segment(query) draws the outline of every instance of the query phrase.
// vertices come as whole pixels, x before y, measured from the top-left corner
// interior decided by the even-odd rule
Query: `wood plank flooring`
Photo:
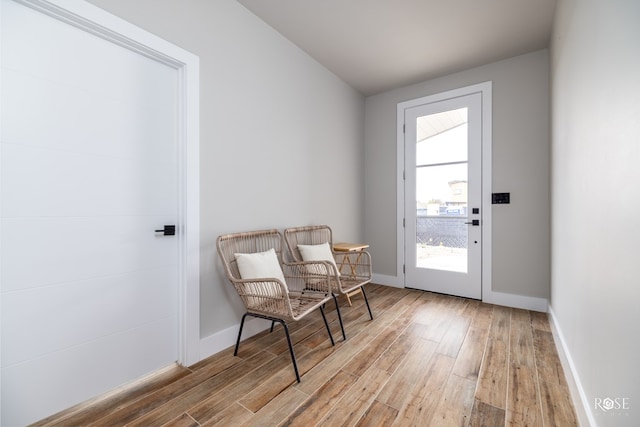
[[[178,427],[214,426],[491,426],[517,425],[538,426],[577,426],[575,413],[547,319],[545,314],[485,304],[477,301],[413,290],[393,288],[371,284],[366,286],[375,320],[370,320],[361,296],[353,297],[353,306],[340,304],[348,340],[343,342],[333,303],[327,306],[327,315],[336,343],[336,347],[331,346],[319,313],[290,326],[302,382],[296,383],[287,345],[281,327],[257,335],[242,342],[238,356],[229,348],[189,368],[175,366],[135,385],[65,411],[34,424],[40,426],[155,426]]]

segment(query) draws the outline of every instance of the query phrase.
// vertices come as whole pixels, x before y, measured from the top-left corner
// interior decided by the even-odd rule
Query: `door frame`
[[[178,363],[187,366],[199,361],[200,323],[200,292],[199,277],[200,273],[199,214],[199,57],[152,34],[87,2],[72,2],[61,0],[12,0],[23,5],[125,48],[155,60],[176,70],[178,74],[177,154],[178,170],[178,212],[176,237],[178,241]]]
[[[397,133],[396,137],[397,151],[397,213],[397,243],[396,274],[402,287],[406,287],[405,262],[405,198],[405,134],[404,130],[405,116],[405,110],[422,105],[476,93],[481,93],[481,99],[482,179],[481,189],[482,193],[481,201],[482,223],[481,300],[491,294],[492,262],[491,258],[492,236],[491,193],[492,184],[492,81],[481,83],[397,103]]]

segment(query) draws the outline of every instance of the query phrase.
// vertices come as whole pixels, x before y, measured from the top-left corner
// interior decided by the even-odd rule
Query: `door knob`
[[[480,220],[475,219],[469,222],[466,222],[464,223],[470,225],[475,226],[479,226],[480,224]]]
[[[165,236],[174,235],[175,235],[175,225],[164,225],[164,228],[159,230],[155,230],[155,232],[162,232]]]

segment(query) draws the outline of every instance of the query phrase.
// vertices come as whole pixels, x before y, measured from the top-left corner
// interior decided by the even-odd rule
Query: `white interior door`
[[[480,299],[482,286],[482,170],[481,93],[435,101],[405,109],[405,286],[442,293]]]
[[[11,0],[2,0],[2,126],[0,138],[1,196],[2,370],[2,425],[21,425],[31,422],[168,365],[178,359],[178,237],[153,232],[167,224],[176,224],[178,216],[177,114],[178,70]]]

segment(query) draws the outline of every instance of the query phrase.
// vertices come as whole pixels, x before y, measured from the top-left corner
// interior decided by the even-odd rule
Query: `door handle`
[[[159,230],[155,230],[156,233],[161,232],[166,236],[175,235],[175,225],[164,225],[164,228]]]
[[[464,223],[470,225],[475,226],[479,226],[480,224],[480,220],[476,219],[473,220],[469,222],[466,222]]]

